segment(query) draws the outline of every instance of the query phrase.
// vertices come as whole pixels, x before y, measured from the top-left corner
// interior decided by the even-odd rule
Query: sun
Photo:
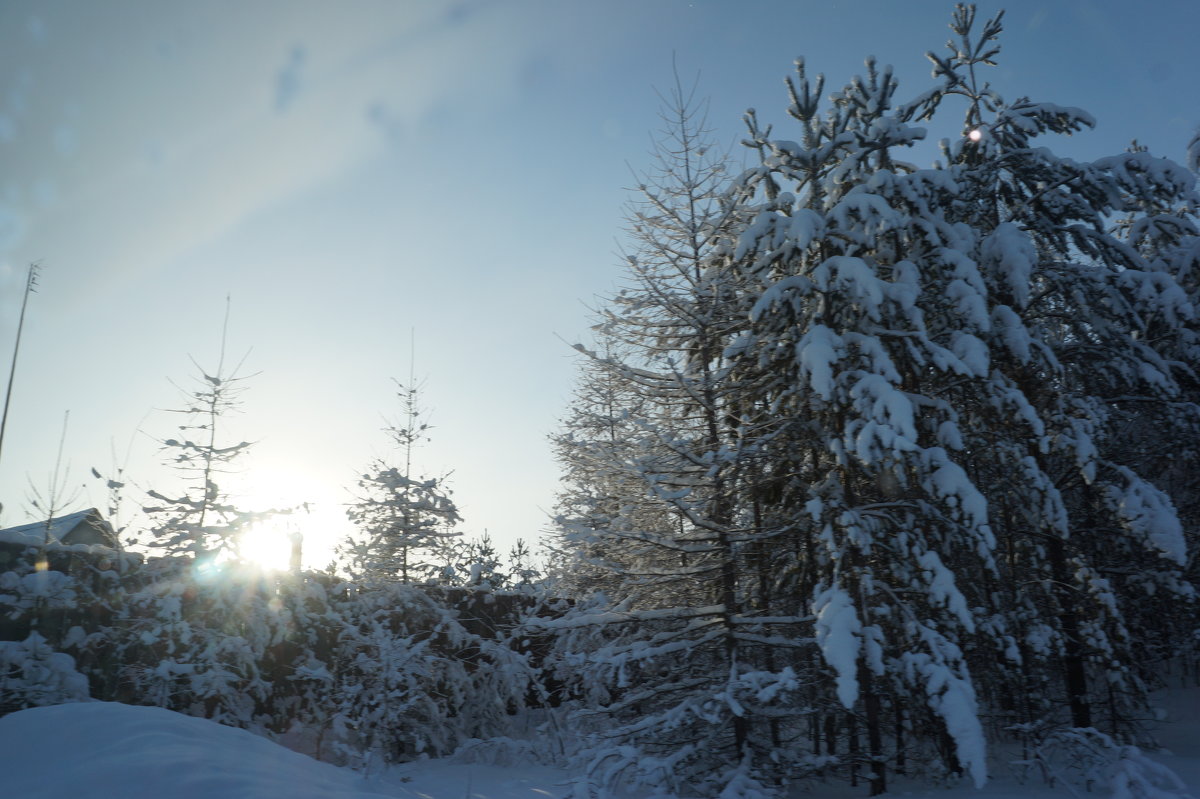
[[[242,560],[266,570],[281,571],[296,568],[301,565],[293,563],[296,546],[300,546],[299,557],[303,558],[303,534],[298,525],[292,522],[289,516],[282,516],[254,522],[240,535],[237,545],[238,554]]]
[[[323,567],[331,560],[335,544],[345,536],[347,525],[340,489],[314,475],[286,466],[270,468],[265,465],[245,474],[235,495],[240,507],[253,512],[264,513],[263,518],[250,524],[240,535],[236,544],[237,557],[244,562],[268,570]]]

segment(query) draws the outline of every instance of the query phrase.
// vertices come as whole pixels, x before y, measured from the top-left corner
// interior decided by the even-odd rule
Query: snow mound
[[[54,799],[91,796],[130,799],[210,799],[214,797],[237,797],[241,799],[378,799],[385,795],[369,791],[358,774],[313,760],[245,731],[158,708],[96,702],[33,708],[0,718],[0,774],[4,775],[3,795],[25,799]]]

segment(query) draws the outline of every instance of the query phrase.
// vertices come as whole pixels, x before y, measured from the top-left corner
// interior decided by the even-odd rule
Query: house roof
[[[47,537],[47,521],[41,521],[0,529],[0,542],[28,546],[40,546],[44,543],[51,545],[63,545],[70,534],[82,525],[88,525],[115,544],[115,539],[112,529],[95,507],[50,519],[49,526],[49,536]]]

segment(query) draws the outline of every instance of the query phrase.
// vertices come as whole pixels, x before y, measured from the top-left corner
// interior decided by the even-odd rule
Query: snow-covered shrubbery
[[[69,655],[56,651],[48,645],[45,638],[35,631],[23,641],[0,641],[0,714],[25,708],[83,701],[89,698],[88,679],[76,670],[74,659]]]
[[[331,659],[338,671],[330,697],[337,712],[331,723],[341,757],[365,765],[372,759],[390,762],[451,753],[465,740],[503,734],[506,717],[523,706],[531,678],[524,657],[496,638],[468,632],[458,610],[439,602],[441,591],[397,583],[385,583],[366,586],[346,585],[342,599],[334,603],[341,627]]]
[[[89,593],[85,571],[11,571],[0,574],[0,609],[15,640],[0,642],[0,690],[4,711],[91,698],[154,705],[287,740],[318,757],[344,763],[390,762],[451,752],[463,741],[505,734],[510,715],[537,693],[527,659],[510,640],[528,596],[516,593],[489,598],[493,612],[481,620],[479,591],[386,582],[349,582],[323,574],[268,574],[242,567],[193,569],[190,560],[167,558],[134,565],[108,586],[103,598]],[[106,613],[98,618],[93,611],[102,604]]]
[[[1090,792],[1103,788],[1112,799],[1182,799],[1188,796],[1187,787],[1171,769],[1148,758],[1138,746],[1117,743],[1112,737],[1092,728],[1060,728],[1040,731],[1036,725],[1022,725],[1015,730],[1026,742],[1030,756],[1013,762],[1028,780],[1030,770],[1050,787],[1064,783]]]

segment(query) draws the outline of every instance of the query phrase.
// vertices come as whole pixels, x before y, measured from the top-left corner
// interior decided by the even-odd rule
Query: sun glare
[[[286,570],[291,566],[292,554],[296,536],[303,536],[298,527],[290,522],[289,516],[261,521],[250,526],[242,535],[238,544],[238,552],[243,560],[267,570]]]
[[[262,512],[272,510],[283,511],[248,526],[237,545],[239,557],[246,562],[269,570],[285,570],[292,567],[294,547],[299,544],[303,568],[322,568],[330,561],[335,544],[344,537],[347,524],[338,489],[310,475],[283,468],[270,469],[262,468],[249,473],[237,496],[239,503],[247,510]]]

